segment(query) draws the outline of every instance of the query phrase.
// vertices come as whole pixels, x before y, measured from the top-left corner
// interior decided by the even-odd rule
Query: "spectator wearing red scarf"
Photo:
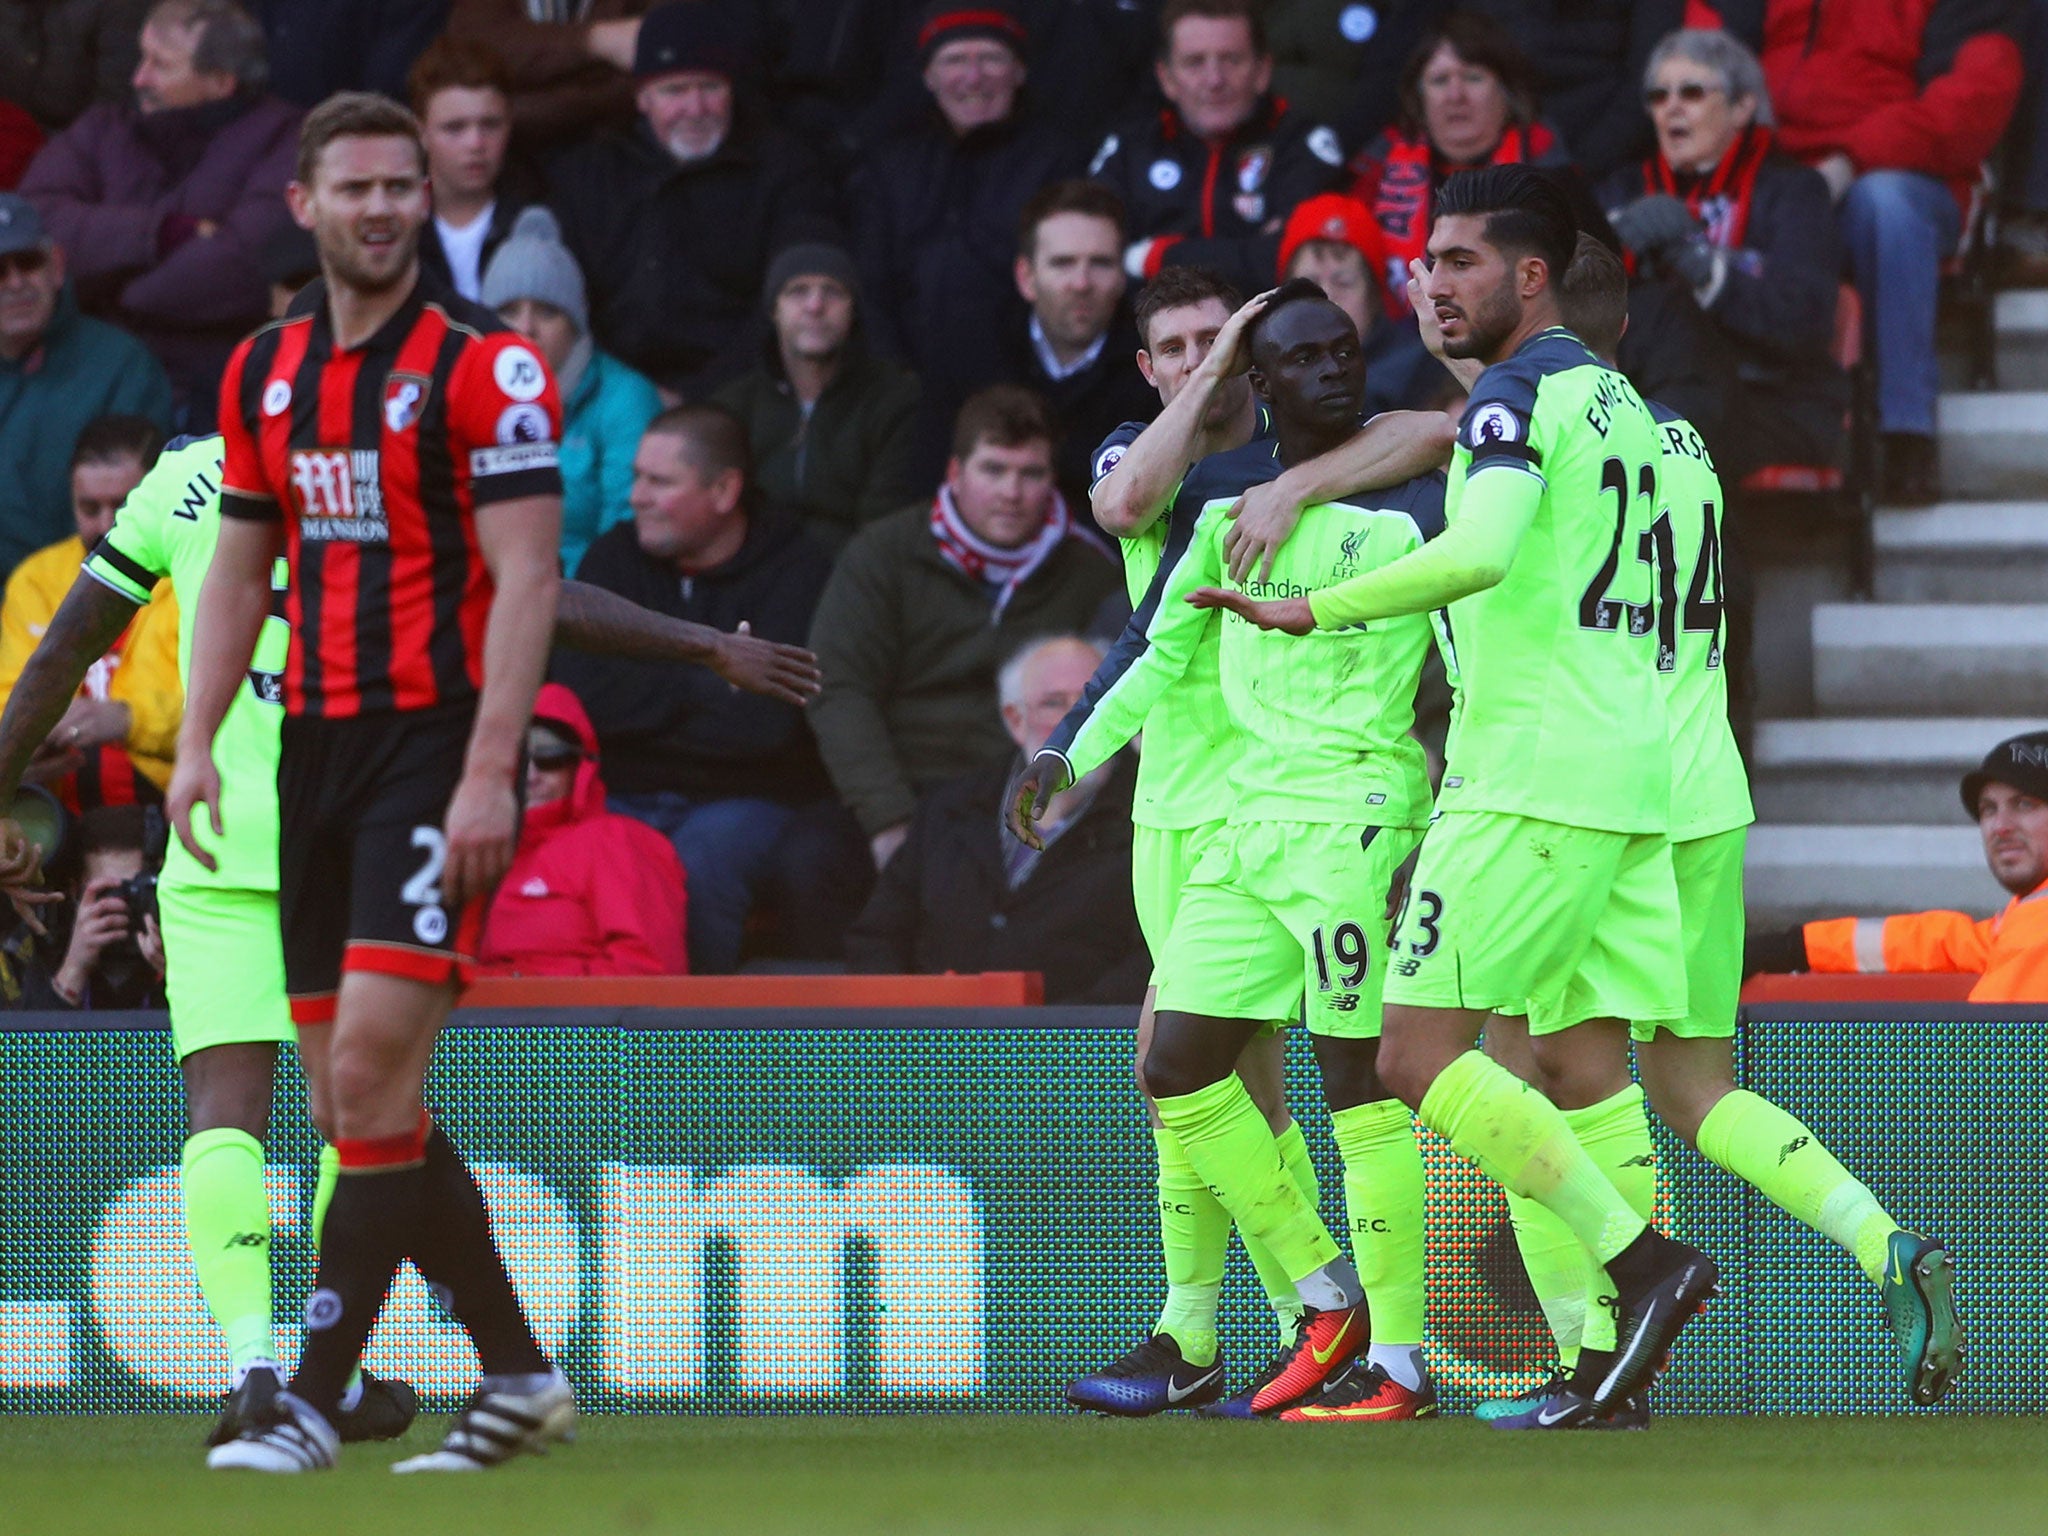
[[[1399,121],[1351,160],[1352,196],[1372,211],[1383,235],[1386,295],[1394,313],[1406,315],[1408,262],[1424,254],[1436,189],[1454,172],[1485,165],[1509,163],[1562,164],[1569,159],[1557,134],[1538,118],[1534,76],[1524,55],[1499,23],[1470,13],[1453,13],[1424,34],[1401,75]]]
[[[1832,320],[1843,259],[1826,184],[1818,173],[1775,150],[1771,102],[1757,58],[1741,42],[1722,30],[1675,31],[1656,47],[1645,74],[1645,99],[1657,134],[1657,152],[1637,166],[1616,171],[1600,188],[1600,200],[1633,261],[1637,285],[1656,284],[1666,300],[1698,310],[1711,354],[1709,362],[1726,381],[1725,427],[1714,443],[1725,484],[1770,463],[1834,464],[1840,453],[1847,387],[1831,358]]]
[[[684,974],[688,969],[684,943],[685,893],[683,868],[669,840],[639,821],[606,811],[595,730],[574,691],[553,682],[540,689],[528,738],[526,804],[516,855],[491,904],[482,939],[478,970],[487,975],[606,976]]]

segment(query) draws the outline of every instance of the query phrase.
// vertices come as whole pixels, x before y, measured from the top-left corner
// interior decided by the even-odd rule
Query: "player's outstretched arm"
[[[1447,465],[1455,445],[1456,425],[1448,416],[1436,411],[1399,411],[1377,415],[1348,440],[1326,454],[1290,467],[1272,481],[1248,489],[1229,512],[1231,522],[1223,543],[1231,579],[1243,584],[1256,568],[1259,581],[1269,579],[1277,553],[1292,534],[1305,507],[1366,491],[1391,486]]]
[[[560,495],[546,494],[507,499],[482,508],[476,519],[478,547],[495,587],[484,638],[483,683],[461,776],[445,821],[446,853],[442,879],[443,904],[454,911],[487,895],[511,863],[517,836],[516,782],[523,756],[523,746],[555,626],[559,585]]]
[[[166,795],[166,812],[183,845],[209,872],[217,867],[212,855],[195,841],[191,818],[197,806],[205,805],[213,834],[222,834],[219,778],[212,759],[212,742],[249,669],[262,628],[271,611],[271,572],[284,544],[282,522],[225,514],[195,613],[185,708],[178,738],[174,771]]]
[[[92,664],[117,640],[138,611],[131,599],[84,573],[79,574],[23,668],[0,715],[0,804],[10,803],[28,767],[68,709]]]
[[[0,715],[0,806],[10,805],[28,767],[49,742],[50,735],[71,704],[89,668],[121,634],[138,610],[131,600],[88,575],[80,573],[21,672]],[[36,932],[43,931],[34,907],[58,899],[56,894],[32,889],[41,876],[36,848],[10,819],[0,818],[0,887],[19,916]]]
[[[1243,339],[1250,322],[1267,305],[1270,291],[1251,298],[1228,319],[1184,388],[1127,448],[1122,458],[1090,491],[1090,506],[1099,526],[1113,536],[1127,538],[1141,534],[1166,510],[1190,465],[1210,451],[1203,425],[1217,388],[1249,367],[1249,355]]]
[[[706,665],[735,688],[799,706],[807,704],[819,692],[821,676],[815,655],[801,647],[751,636],[744,625],[733,634],[650,610],[606,589],[572,580],[561,582],[555,625],[554,642],[575,650],[650,660]]]

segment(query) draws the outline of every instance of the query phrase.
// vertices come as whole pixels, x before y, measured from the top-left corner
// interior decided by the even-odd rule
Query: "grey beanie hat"
[[[854,260],[843,247],[827,242],[810,242],[789,246],[776,255],[769,265],[763,289],[763,299],[768,309],[772,310],[783,288],[796,278],[808,276],[824,276],[836,281],[859,301],[859,287]]]
[[[576,261],[562,241],[560,228],[552,212],[537,204],[520,212],[507,239],[490,258],[482,278],[481,297],[483,304],[496,310],[523,298],[545,302],[566,313],[581,336],[590,331],[584,278]]]

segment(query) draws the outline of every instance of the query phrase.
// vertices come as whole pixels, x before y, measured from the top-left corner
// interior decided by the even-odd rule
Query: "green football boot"
[[[1931,1406],[1940,1401],[1961,1369],[1966,1337],[1953,1298],[1954,1265],[1945,1246],[1938,1240],[1903,1230],[1893,1233],[1888,1242],[1887,1265],[1879,1287],[1889,1323],[1904,1358],[1909,1395],[1916,1405]]]

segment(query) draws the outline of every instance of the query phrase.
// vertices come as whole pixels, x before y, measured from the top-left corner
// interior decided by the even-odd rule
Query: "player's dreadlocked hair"
[[[1617,353],[1628,315],[1628,276],[1620,258],[1594,236],[1581,231],[1572,259],[1565,271],[1558,295],[1562,320],[1597,356],[1611,360]]]
[[[1246,349],[1254,347],[1266,324],[1285,308],[1306,300],[1330,302],[1326,291],[1312,279],[1297,277],[1286,281],[1273,291],[1265,306],[1248,324],[1245,336]]]
[[[1533,254],[1545,262],[1553,285],[1560,284],[1572,257],[1578,229],[1570,200],[1553,177],[1540,170],[1522,164],[1504,164],[1460,172],[1448,178],[1434,200],[1434,216],[1466,215],[1486,217],[1486,239],[1511,259]]]

